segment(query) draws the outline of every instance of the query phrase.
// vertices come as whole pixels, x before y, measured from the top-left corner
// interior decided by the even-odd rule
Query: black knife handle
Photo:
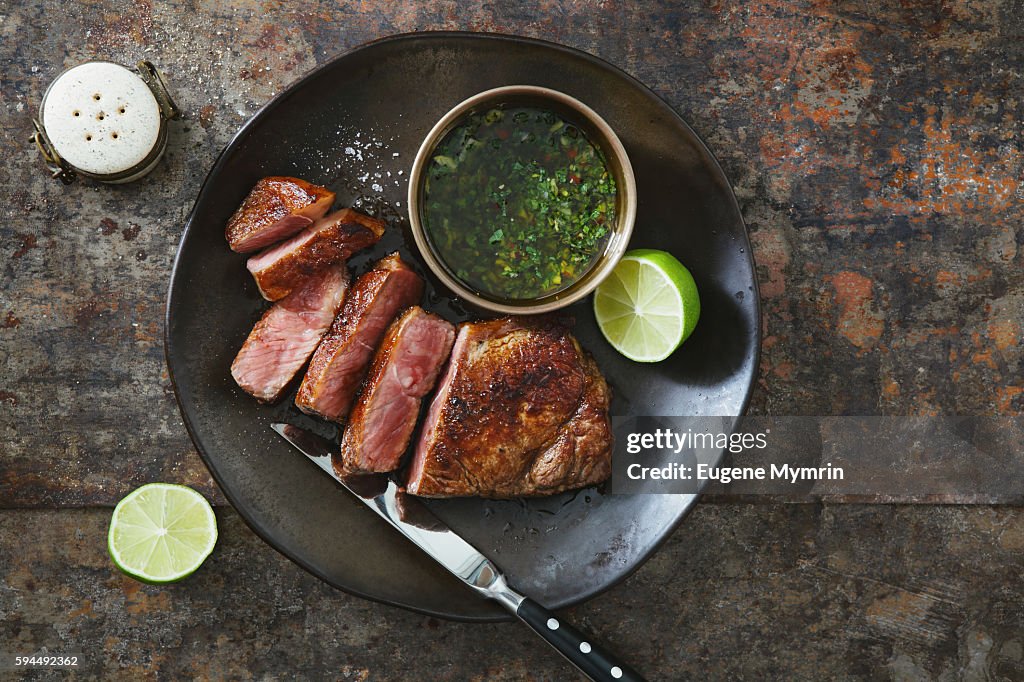
[[[531,599],[525,598],[519,606],[516,615],[560,653],[590,678],[599,682],[621,682],[626,681],[643,682],[645,678],[602,647],[596,644],[582,633]]]

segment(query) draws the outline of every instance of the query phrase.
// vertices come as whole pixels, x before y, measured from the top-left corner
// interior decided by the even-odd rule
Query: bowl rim
[[[519,84],[502,86],[482,91],[459,102],[435,123],[419,147],[410,172],[407,199],[407,210],[413,238],[422,258],[432,273],[457,297],[478,308],[501,314],[540,314],[554,311],[575,303],[591,293],[612,271],[626,252],[635,222],[637,203],[635,175],[626,150],[612,127],[592,108],[577,98],[557,90],[540,86]],[[517,97],[546,99],[578,113],[595,129],[600,139],[598,143],[612,154],[622,177],[617,179],[620,207],[615,226],[605,247],[602,260],[566,290],[535,299],[526,299],[521,303],[510,303],[493,300],[480,295],[450,274],[431,244],[420,219],[423,196],[421,190],[423,173],[433,152],[443,137],[457,121],[471,110],[488,101]]]

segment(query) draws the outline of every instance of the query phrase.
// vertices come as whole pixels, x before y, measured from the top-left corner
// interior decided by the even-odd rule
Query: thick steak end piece
[[[548,317],[530,317],[467,323],[460,327],[447,370],[432,401],[407,476],[407,491],[425,497],[476,496],[495,498],[546,495],[602,482],[610,475],[613,438],[609,416],[610,390],[591,357],[580,348],[564,321]]]

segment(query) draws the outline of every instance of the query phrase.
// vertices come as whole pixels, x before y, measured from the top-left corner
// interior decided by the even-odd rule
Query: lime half
[[[605,337],[614,348],[629,359],[639,362],[656,362],[666,359],[686,340],[696,325],[700,312],[700,304],[696,283],[687,268],[668,252],[649,249],[638,249],[626,253],[609,276],[595,290],[594,309],[598,325]]]
[[[212,551],[218,537],[216,518],[210,505],[202,495],[187,486],[162,483],[152,483],[140,487],[123,498],[114,509],[108,534],[108,550],[113,561],[123,572],[144,582],[163,583],[177,581],[195,572]]]

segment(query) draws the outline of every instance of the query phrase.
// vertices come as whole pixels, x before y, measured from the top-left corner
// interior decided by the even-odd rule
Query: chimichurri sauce
[[[603,251],[616,219],[616,185],[599,149],[589,141],[581,129],[550,110],[508,107],[473,113],[443,138],[429,163],[424,188],[423,222],[428,237],[449,270],[469,287],[481,293],[508,300],[539,298],[566,288],[586,273]]]

